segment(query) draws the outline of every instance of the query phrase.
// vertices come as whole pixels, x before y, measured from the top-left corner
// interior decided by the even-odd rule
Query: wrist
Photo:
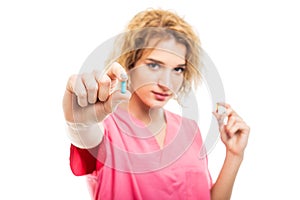
[[[101,124],[95,123],[91,124],[79,123],[67,122],[67,126],[66,129],[67,135],[74,146],[84,149],[89,149],[94,147],[100,144],[102,140],[103,136],[103,129]]]
[[[232,162],[239,164],[243,161],[244,156],[244,152],[242,153],[238,153],[240,154],[233,153],[230,151],[226,151],[226,160],[230,160]]]

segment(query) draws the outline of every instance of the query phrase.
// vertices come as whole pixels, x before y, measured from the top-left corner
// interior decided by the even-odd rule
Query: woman
[[[72,142],[70,159],[71,169],[75,175],[87,175],[93,199],[230,199],[235,178],[242,160],[249,133],[249,127],[228,104],[219,104],[226,108],[227,124],[220,123],[221,138],[226,147],[226,155],[224,163],[216,182],[212,184],[207,164],[207,157],[199,158],[199,153],[203,144],[198,126],[194,121],[162,109],[170,99],[175,98],[179,100],[201,80],[200,65],[200,41],[190,26],[181,18],[172,12],[161,10],[147,10],[137,14],[130,22],[126,32],[120,40],[119,52],[110,59],[106,73],[95,72],[73,76],[69,79],[64,97],[63,107],[68,127],[68,133]],[[127,81],[127,91],[121,91],[116,87],[117,83]],[[213,112],[218,120],[222,118],[220,114]]]

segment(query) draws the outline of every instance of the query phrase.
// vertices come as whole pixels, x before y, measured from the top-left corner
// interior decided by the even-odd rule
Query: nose
[[[161,73],[158,79],[158,86],[162,88],[165,91],[170,90],[171,86],[171,72],[169,70],[165,70],[164,73]]]

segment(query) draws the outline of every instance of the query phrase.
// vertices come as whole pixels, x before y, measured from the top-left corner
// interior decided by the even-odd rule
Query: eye
[[[185,71],[185,67],[177,67],[173,69],[175,70],[174,71],[179,74],[183,73]]]
[[[150,69],[155,70],[159,69],[161,66],[159,64],[155,63],[148,63],[146,64]]]

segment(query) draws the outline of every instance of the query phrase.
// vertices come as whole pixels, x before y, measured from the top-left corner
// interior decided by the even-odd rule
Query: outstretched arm
[[[219,175],[214,185],[211,190],[211,200],[229,200],[231,196],[232,191],[235,179],[243,159],[244,151],[247,145],[250,130],[249,126],[245,123],[239,115],[233,110],[229,104],[218,104],[226,108],[226,114],[219,114],[216,112],[213,113],[216,117],[219,122],[219,127],[222,141],[226,147],[226,155],[225,160]],[[224,115],[228,117],[227,123],[223,123]]]
[[[129,100],[131,95],[129,91],[126,91],[122,93],[116,90],[116,85],[118,81],[126,81],[128,77],[127,76],[124,68],[118,63],[113,63],[104,75],[99,71],[95,71],[88,73],[84,73],[72,76],[69,78],[63,100],[63,107],[66,123],[67,121],[67,133],[73,145],[82,149],[88,149],[96,147],[101,143],[103,136],[103,127],[101,124],[104,119],[117,107],[120,102]]]

